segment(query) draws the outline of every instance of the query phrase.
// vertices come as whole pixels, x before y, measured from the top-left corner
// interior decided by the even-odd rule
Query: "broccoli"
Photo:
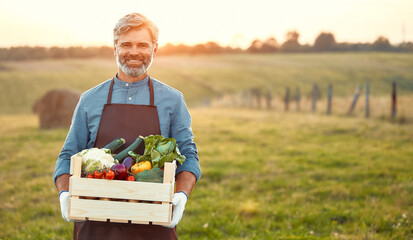
[[[147,170],[140,172],[135,175],[135,179],[136,181],[147,182],[163,183],[163,172],[160,168],[156,167],[149,170]]]

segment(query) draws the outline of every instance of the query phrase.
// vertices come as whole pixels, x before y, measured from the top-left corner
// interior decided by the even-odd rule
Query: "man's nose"
[[[140,53],[138,47],[135,46],[131,48],[129,52],[130,55],[139,55]]]

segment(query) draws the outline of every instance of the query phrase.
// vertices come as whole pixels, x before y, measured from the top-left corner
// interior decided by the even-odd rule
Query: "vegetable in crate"
[[[113,155],[115,153],[126,143],[125,139],[121,138],[116,138],[105,146],[102,148],[109,149]]]
[[[148,170],[149,170],[153,167],[152,166],[150,161],[142,161],[140,162],[139,162],[135,164],[131,167],[131,170],[132,174],[136,174],[143,171]]]
[[[108,180],[113,180],[115,177],[115,173],[111,170],[107,170],[106,174],[105,172],[104,174],[104,178]]]
[[[118,180],[126,180],[126,179],[128,176],[128,170],[126,166],[122,163],[118,163],[114,165],[113,165],[111,169],[115,174],[115,179]]]
[[[144,139],[142,136],[138,136],[133,143],[116,155],[113,157],[116,159],[120,162],[122,163],[124,160],[124,159],[128,157],[128,152],[130,151],[137,152],[139,148],[144,141]]]
[[[85,173],[92,173],[97,170],[103,170],[101,169],[111,168],[115,163],[115,161],[111,154],[110,150],[102,148],[103,149],[95,148],[89,148],[91,149],[86,149],[78,153],[77,156],[82,157],[82,172]]]
[[[103,176],[103,172],[102,172],[98,170],[97,170],[93,172],[93,178],[97,179],[101,179]]]
[[[126,157],[122,163],[123,164],[127,167],[128,171],[129,171],[132,166],[136,163],[135,159],[133,159],[133,158],[129,156],[130,157]]]
[[[165,138],[161,135],[150,135],[145,138],[145,150],[142,156],[138,161],[151,161],[153,167],[163,168],[165,162],[171,162],[174,160],[178,161],[181,165],[186,160],[185,156],[181,155],[176,142],[175,138]]]
[[[162,183],[163,181],[163,172],[160,168],[156,167],[149,170],[147,170],[140,172],[135,175],[135,181],[145,182],[149,182]]]

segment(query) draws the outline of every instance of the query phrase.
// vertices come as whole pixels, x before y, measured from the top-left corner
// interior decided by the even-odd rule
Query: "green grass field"
[[[151,75],[181,90],[188,100],[203,174],[187,204],[185,213],[177,231],[181,239],[413,239],[413,167],[413,130],[411,105],[413,97],[413,55],[389,53],[348,53],[342,54],[238,55],[159,57],[151,70]],[[31,104],[48,90],[57,87],[70,87],[83,91],[112,76],[115,71],[114,61],[92,59],[31,62],[0,62],[0,137],[2,146],[0,160],[0,239],[68,239],[72,238],[73,224],[67,223],[61,218],[58,197],[52,178],[56,159],[69,129],[39,130],[37,117],[31,114]],[[303,94],[311,89],[315,81],[324,89],[332,81],[338,99],[333,102],[338,109],[330,116],[324,115],[325,99],[320,100],[316,114],[310,112],[308,99],[303,99],[303,112],[284,112],[280,102],[286,86],[302,86]],[[278,99],[274,110],[219,107],[198,107],[204,98],[214,99],[220,92],[230,96],[258,84],[269,86]],[[357,84],[364,84],[368,79],[371,85],[372,107],[377,109],[374,117],[365,120],[361,101],[354,116],[349,117],[344,114]],[[390,83],[395,80],[399,83],[400,102],[399,113],[411,121],[388,121]]]
[[[413,235],[411,222],[413,217],[413,171],[411,167],[413,156],[413,126],[396,124],[381,121],[297,113],[278,114],[273,112],[255,110],[191,109],[193,123],[203,174],[188,202],[184,217],[179,226],[178,233],[182,239],[411,239]],[[0,129],[2,146],[0,168],[1,193],[0,198],[0,239],[71,239],[73,225],[62,220],[56,191],[52,181],[55,160],[64,141],[67,129],[39,130],[37,120],[33,115],[9,115],[0,117]]]

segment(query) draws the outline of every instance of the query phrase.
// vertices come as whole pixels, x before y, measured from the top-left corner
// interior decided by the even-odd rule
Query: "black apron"
[[[123,137],[126,141],[126,146],[130,145],[139,135],[145,136],[152,135],[160,135],[161,133],[157,108],[154,104],[154,93],[151,79],[149,78],[148,82],[150,93],[150,105],[116,104],[112,104],[111,102],[114,79],[112,79],[108,95],[107,104],[105,104],[103,109],[96,139],[95,147],[101,148],[117,137]],[[94,239],[98,240],[111,239],[115,240],[140,239],[177,239],[176,227],[172,229],[156,225],[151,225],[124,223],[116,223],[92,221],[74,222],[74,240],[90,240]],[[137,152],[143,155],[144,146]]]

